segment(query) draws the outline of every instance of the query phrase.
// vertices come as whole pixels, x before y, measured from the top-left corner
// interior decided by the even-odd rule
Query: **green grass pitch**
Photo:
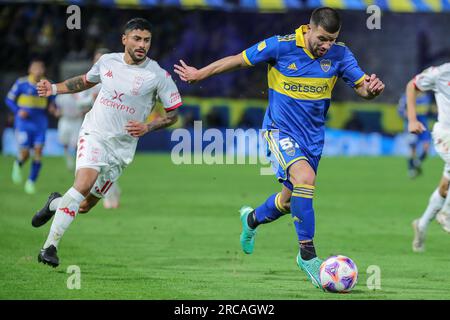
[[[239,242],[240,224],[238,210],[244,204],[257,206],[280,187],[273,176],[261,176],[257,165],[173,165],[167,154],[139,154],[122,176],[120,182],[123,193],[120,209],[108,211],[100,205],[86,215],[79,215],[62,240],[59,248],[60,266],[55,269],[37,263],[37,254],[47,235],[51,223],[37,229],[31,227],[31,217],[52,191],[66,192],[73,180],[73,173],[66,170],[62,158],[45,158],[36,196],[25,195],[22,186],[14,186],[10,181],[11,157],[2,157],[0,161],[0,243],[2,255],[0,262],[0,299],[282,299],[450,299],[450,235],[445,233],[436,222],[431,223],[428,233],[425,254],[416,254],[411,251],[412,232],[411,221],[422,213],[441,176],[443,162],[438,158],[431,158],[425,163],[423,176],[413,180],[407,179],[405,158],[324,158],[320,164],[315,197],[316,225],[316,249],[321,257],[337,254],[349,255],[359,267],[359,282],[351,294],[324,293],[313,287],[296,265],[297,241],[290,215],[259,228],[254,253],[246,256],[241,250]],[[81,269],[81,290],[67,289],[68,268],[73,264]],[[381,290],[373,290],[366,287],[370,275],[366,271],[373,264],[381,269]]]

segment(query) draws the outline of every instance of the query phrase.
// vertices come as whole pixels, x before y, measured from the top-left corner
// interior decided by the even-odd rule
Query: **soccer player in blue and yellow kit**
[[[263,127],[268,145],[268,153],[274,165],[278,179],[283,185],[281,192],[272,195],[261,205],[255,209],[245,206],[240,209],[243,228],[240,239],[243,251],[248,254],[253,252],[255,236],[258,225],[269,223],[290,212],[293,218],[300,249],[297,258],[297,263],[315,286],[319,288],[319,270],[322,260],[317,257],[313,242],[315,227],[313,203],[316,175],[324,141],[325,116],[330,105],[331,92],[339,76],[362,97],[370,100],[380,94],[384,89],[384,84],[374,75],[368,76],[360,68],[352,53],[345,45],[335,43],[341,27],[340,17],[336,11],[327,7],[315,9],[308,25],[301,26],[291,35],[270,37],[245,50],[240,54],[223,58],[201,69],[193,68],[180,60],[181,65],[175,65],[175,71],[183,81],[192,82],[202,80],[210,76],[264,62],[268,63],[269,103],[264,120]]]
[[[399,115],[405,120],[405,129],[408,135],[407,138],[407,142],[409,146],[410,152],[408,160],[408,174],[410,178],[414,178],[422,173],[422,164],[428,154],[431,141],[431,135],[428,129],[428,122],[432,114],[433,96],[429,93],[421,93],[416,100],[416,108],[417,118],[424,126],[426,130],[419,134],[408,133],[407,105],[406,100],[406,94],[403,94],[399,101],[398,108]]]
[[[45,141],[45,136],[48,125],[47,111],[47,107],[54,108],[54,96],[48,97],[39,97],[37,92],[36,85],[40,80],[44,78],[45,70],[45,65],[43,61],[36,59],[29,64],[29,76],[17,79],[7,95],[5,102],[14,114],[15,119],[14,124],[15,132],[19,148],[18,156],[13,165],[12,175],[12,179],[15,184],[20,184],[22,180],[21,168],[30,156],[30,149],[34,150],[33,160],[29,176],[25,184],[25,192],[29,194],[35,193],[35,183],[38,177],[41,167],[42,152]]]

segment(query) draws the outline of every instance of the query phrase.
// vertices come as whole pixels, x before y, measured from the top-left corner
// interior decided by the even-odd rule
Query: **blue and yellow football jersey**
[[[351,51],[342,44],[334,44],[323,57],[315,58],[308,50],[305,43],[304,34],[307,30],[307,25],[298,27],[294,34],[283,36],[276,36],[266,39],[243,51],[242,56],[248,65],[254,65],[261,62],[268,63],[269,104],[264,119],[263,128],[269,130],[278,130],[294,139],[306,153],[314,157],[320,157],[323,148],[324,140],[325,119],[330,103],[333,88],[338,78],[342,78],[349,86],[354,87],[364,80],[365,73],[361,70]]]
[[[48,126],[47,109],[48,103],[54,101],[55,96],[45,97],[39,97],[36,86],[36,82],[31,76],[18,78],[8,93],[5,102],[14,114],[15,116],[14,125],[18,139],[19,145],[23,147],[31,147],[37,144],[43,144],[45,140],[45,133]],[[28,114],[26,118],[22,118],[16,114],[21,110],[25,110]]]
[[[36,83],[31,76],[18,78],[8,93],[5,101],[9,108],[16,114],[20,110],[27,110],[28,116],[25,120],[17,116],[15,118],[15,125],[19,127],[25,126],[32,123],[38,125],[47,126],[47,107],[49,102],[54,101],[55,97],[54,96],[46,97],[39,97],[37,92]]]

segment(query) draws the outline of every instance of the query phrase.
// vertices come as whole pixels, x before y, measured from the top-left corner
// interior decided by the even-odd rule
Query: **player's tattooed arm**
[[[74,93],[86,90],[96,85],[96,83],[88,82],[86,79],[85,75],[81,75],[66,80],[62,83],[61,84],[57,84],[58,92],[58,93]],[[61,92],[59,90],[61,86]]]
[[[37,89],[39,96],[43,96],[46,97],[57,94],[75,93],[91,88],[97,84],[87,81],[85,75],[81,75],[68,79],[63,82],[55,84],[51,84],[48,80],[43,80],[39,81],[37,85]]]
[[[148,130],[148,132],[155,131],[164,128],[168,127],[176,123],[178,119],[178,111],[179,110],[175,109],[173,110],[165,112],[167,113],[163,117],[156,119],[151,122],[147,124]]]
[[[365,99],[370,100],[376,97],[381,94],[384,90],[385,86],[383,82],[374,74],[370,75],[366,75],[363,81],[358,85],[354,88],[356,93],[361,97]]]
[[[175,110],[167,111],[165,116],[156,119],[148,123],[143,123],[136,121],[129,121],[125,127],[126,131],[133,137],[139,137],[144,135],[149,132],[157,130],[168,127],[172,125],[177,122],[178,118],[178,112],[175,108]]]

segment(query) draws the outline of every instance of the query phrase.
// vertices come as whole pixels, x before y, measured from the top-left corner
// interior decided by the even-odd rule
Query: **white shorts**
[[[443,175],[446,179],[450,180],[450,129],[443,126],[439,123],[435,123],[432,134],[435,150],[444,161],[445,163]]]
[[[93,134],[84,133],[79,135],[76,162],[76,170],[83,168],[91,168],[98,171],[99,175],[90,193],[99,198],[103,198],[105,194],[109,191],[113,183],[117,181],[122,173],[125,167],[122,161],[115,157],[112,149],[99,137]]]
[[[61,118],[58,122],[58,138],[61,144],[70,146],[75,148],[77,146],[77,142],[79,133],[83,120],[78,118],[71,119],[67,118]]]

